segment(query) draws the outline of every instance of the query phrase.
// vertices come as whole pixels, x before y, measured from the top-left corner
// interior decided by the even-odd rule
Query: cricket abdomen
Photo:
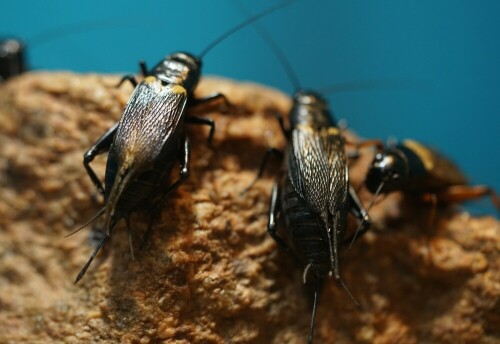
[[[168,187],[167,180],[174,163],[173,161],[166,165],[158,166],[145,172],[141,173],[128,184],[124,189],[116,203],[115,208],[117,213],[124,214],[143,208],[154,205],[152,201],[160,194],[159,190],[166,190]],[[116,159],[110,154],[107,163],[105,181],[105,198],[107,202],[115,179],[118,173],[118,165]]]
[[[328,271],[330,264],[330,257],[328,245],[322,233],[323,226],[319,215],[311,211],[305,202],[296,191],[288,177],[289,176],[285,176],[283,181],[282,204],[282,213],[288,238],[292,241],[294,247],[302,257],[305,264],[312,264],[318,268],[321,267]]]

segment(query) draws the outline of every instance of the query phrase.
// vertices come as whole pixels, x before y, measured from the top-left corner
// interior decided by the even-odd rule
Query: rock
[[[208,129],[188,125],[188,133],[192,140],[192,173],[187,182],[167,201],[147,248],[137,252],[135,262],[130,257],[125,226],[122,222],[115,228],[112,238],[79,284],[73,285],[74,278],[92,252],[88,239],[89,227],[69,238],[63,237],[89,219],[99,208],[97,193],[82,165],[82,153],[117,120],[132,90],[129,86],[115,87],[120,77],[63,73],[30,73],[0,85],[0,227],[0,342],[129,343],[302,343],[306,341],[311,310],[311,299],[301,282],[301,272],[266,234],[269,197],[276,165],[246,194],[240,194],[254,177],[263,154],[268,146],[282,147],[284,143],[278,126],[270,112],[287,112],[291,102],[285,95],[265,87],[215,78],[205,78],[196,92],[201,96],[220,90],[235,105],[228,114],[207,114],[217,122],[213,151],[206,144]],[[341,274],[361,307],[357,308],[342,289],[332,280],[327,282],[320,300],[315,335],[316,343],[491,343],[500,342],[500,224],[492,217],[473,218],[455,208],[440,208],[435,224],[429,228],[427,220],[430,209],[403,199],[402,195],[394,194],[377,203],[371,211],[376,227],[349,250],[342,251]],[[351,178],[357,188],[361,182],[373,152],[367,149],[350,168]],[[131,217],[136,248],[149,219],[139,212]],[[104,174],[105,154],[93,163],[100,176]],[[365,191],[361,194],[366,204],[371,196]],[[356,227],[353,219],[349,229]]]

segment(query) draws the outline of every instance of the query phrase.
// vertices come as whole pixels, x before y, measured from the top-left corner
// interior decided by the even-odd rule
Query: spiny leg
[[[215,93],[208,96],[201,98],[197,98],[191,99],[189,103],[190,111],[199,112],[199,113],[203,112],[204,113],[212,111],[217,111],[226,112],[231,106],[231,104],[226,97],[226,96],[220,93]]]
[[[190,158],[191,154],[190,141],[188,137],[184,137],[182,148],[179,152],[179,156],[178,156],[180,163],[179,179],[166,190],[158,203],[158,207],[162,202],[168,195],[176,190],[179,186],[183,184],[190,174]]]
[[[345,142],[346,146],[353,146],[355,150],[348,153],[348,158],[349,160],[353,160],[358,159],[361,155],[359,151],[363,148],[368,147],[376,147],[377,151],[381,151],[384,149],[384,145],[383,141],[377,139],[367,140],[362,141],[358,142],[349,141],[348,139],[345,139]]]
[[[426,193],[421,196],[423,201],[430,204],[429,214],[427,220],[425,224],[427,231],[422,237],[423,246],[425,247],[424,259],[426,263],[430,264],[433,260],[432,251],[432,247],[429,236],[432,235],[429,233],[435,233],[434,228],[435,224],[437,207],[439,202],[438,197],[435,193]]]
[[[384,149],[384,145],[383,141],[377,139],[358,141],[360,142],[353,142],[346,139],[345,144],[350,146],[354,146],[357,149],[359,149],[367,147],[375,147],[380,150]]]
[[[281,204],[280,197],[281,192],[278,181],[276,181],[273,186],[270,203],[269,211],[268,230],[267,228],[268,233],[279,246],[288,254],[293,258],[296,264],[300,265],[300,260],[294,252],[286,243],[282,238],[278,236],[277,231],[278,227]]]
[[[244,194],[249,191],[262,176],[271,156],[275,156],[281,160],[283,160],[283,152],[277,148],[271,147],[267,149],[267,150],[261,161],[258,172],[255,178],[242,192],[242,194]]]
[[[289,140],[291,139],[291,130],[287,128],[286,128],[282,114],[278,112],[273,112],[274,117],[275,117],[279,124],[283,134],[286,139]]]
[[[198,125],[206,125],[210,127],[210,130],[208,139],[208,143],[210,147],[212,147],[213,135],[214,137],[215,129],[215,122],[211,119],[204,118],[195,116],[190,116],[186,117],[186,123]]]
[[[348,161],[354,161],[358,160],[361,156],[361,152],[360,154],[359,150],[354,150],[356,151],[351,151],[346,153]]]
[[[137,80],[136,80],[134,75],[130,74],[126,74],[128,75],[123,76],[119,82],[116,87],[120,87],[125,81],[129,81],[133,86],[135,88],[138,84]]]
[[[432,228],[435,222],[437,206],[438,206],[438,199],[436,194],[429,194],[430,204],[431,202],[431,207],[427,225]]]
[[[146,64],[145,61],[141,60],[140,62],[139,60],[139,64],[141,72],[143,76],[143,77],[147,77],[149,73],[148,74],[148,69]]]
[[[90,178],[102,196],[104,196],[105,192],[103,186],[101,182],[93,170],[90,166],[90,164],[96,156],[105,152],[109,151],[115,135],[118,126],[118,122],[117,122],[100,137],[94,145],[85,152],[83,162],[85,168]]]
[[[490,196],[492,204],[500,211],[500,199],[495,190],[490,187],[483,185],[472,186],[468,185],[455,185],[449,187],[444,191],[437,194],[438,201],[446,203],[461,202],[478,199],[483,197]]]
[[[363,205],[357,194],[355,190],[352,186],[349,186],[349,192],[348,196],[349,208],[350,212],[360,221],[360,223],[354,234],[345,240],[344,240],[342,244],[350,243],[349,248],[351,247],[354,242],[365,234],[369,229],[371,225],[371,221],[369,217],[368,212]],[[369,207],[370,208],[373,203],[371,203]]]

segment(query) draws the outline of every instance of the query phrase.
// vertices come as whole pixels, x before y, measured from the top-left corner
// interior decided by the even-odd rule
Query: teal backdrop
[[[301,0],[261,20],[288,56],[304,87],[315,88],[346,82],[399,80],[402,85],[328,95],[335,116],[348,120],[349,127],[364,137],[395,138],[414,138],[436,147],[456,161],[474,183],[491,185],[500,191],[499,129],[500,73],[500,1],[447,0],[421,1],[387,0],[309,1]],[[0,36],[18,36],[27,42],[31,67],[35,69],[68,70],[82,72],[125,73],[138,72],[138,60],[144,59],[151,66],[168,53],[179,50],[198,53],[213,39],[242,20],[244,16],[230,0],[163,1],[133,1],[3,0],[0,13]],[[293,89],[279,62],[253,29],[249,27],[230,38],[207,55],[204,61],[204,73],[263,83],[290,93]],[[240,0],[253,14],[277,2],[256,0]],[[497,214],[487,199],[469,208],[472,212]]]

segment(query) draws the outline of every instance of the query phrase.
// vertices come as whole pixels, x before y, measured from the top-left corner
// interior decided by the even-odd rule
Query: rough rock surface
[[[309,324],[311,300],[301,284],[301,273],[266,234],[268,204],[273,175],[270,171],[245,195],[240,194],[255,175],[262,155],[268,146],[282,147],[283,143],[279,127],[269,112],[277,110],[285,114],[291,102],[285,95],[261,86],[208,78],[201,83],[197,93],[202,96],[216,91],[225,93],[234,105],[229,114],[209,114],[217,123],[213,150],[206,145],[207,129],[194,126],[187,129],[192,141],[192,173],[188,181],[165,203],[161,218],[146,249],[138,252],[137,247],[148,218],[140,213],[132,216],[137,259],[133,262],[129,252],[125,225],[120,222],[108,244],[78,285],[72,282],[92,251],[88,238],[90,227],[68,238],[63,237],[90,218],[99,207],[100,200],[82,165],[82,154],[119,116],[132,87],[114,88],[119,77],[111,76],[37,73],[25,75],[0,86],[0,343],[305,343]],[[334,281],[328,281],[321,297],[316,326],[316,343],[500,343],[500,224],[492,217],[472,218],[456,209],[440,209],[434,227],[426,225],[430,208],[415,204],[396,194],[376,204],[371,212],[377,227],[350,249],[342,252],[341,272],[347,285],[361,305],[358,309]],[[358,186],[372,154],[368,149],[351,167],[351,179]],[[96,159],[94,166],[103,175],[105,160],[105,156]],[[366,204],[370,194],[362,192]]]

